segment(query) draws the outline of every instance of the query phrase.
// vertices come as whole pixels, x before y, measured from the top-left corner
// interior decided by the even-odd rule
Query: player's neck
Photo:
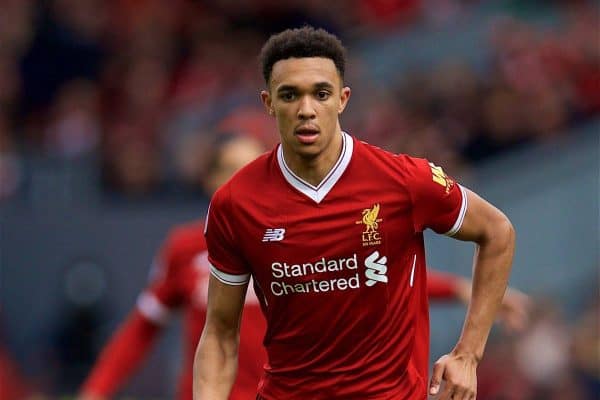
[[[339,130],[332,138],[331,142],[322,152],[315,156],[310,158],[301,156],[290,152],[286,152],[284,146],[283,151],[284,158],[287,165],[294,173],[295,175],[314,186],[318,186],[321,182],[329,173],[336,163],[341,155],[343,144],[343,140],[341,130]]]

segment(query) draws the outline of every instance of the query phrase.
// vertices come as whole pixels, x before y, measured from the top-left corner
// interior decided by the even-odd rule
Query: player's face
[[[308,58],[292,58],[278,61],[274,64],[268,90],[261,92],[261,97],[269,113],[276,117],[277,124],[286,158],[295,156],[304,159],[313,159],[320,156],[337,159],[341,142],[341,132],[339,117],[346,105],[350,95],[350,88],[342,86],[342,81],[333,61],[327,58],[312,57]]]

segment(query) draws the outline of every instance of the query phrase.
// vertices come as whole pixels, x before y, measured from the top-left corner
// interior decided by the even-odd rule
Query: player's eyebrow
[[[285,92],[290,91],[296,91],[297,89],[297,87],[292,85],[283,85],[277,88],[277,93]]]
[[[334,86],[330,83],[325,81],[323,82],[319,82],[314,85],[315,88],[318,89],[326,89],[333,90],[334,88]]]
[[[319,89],[324,89],[333,90],[334,86],[330,83],[325,81],[321,82],[318,82],[313,85],[313,88],[318,90]],[[277,93],[280,93],[290,91],[297,91],[299,87],[292,85],[283,85],[277,88]]]

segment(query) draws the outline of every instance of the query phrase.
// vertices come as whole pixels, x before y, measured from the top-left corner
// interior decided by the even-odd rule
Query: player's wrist
[[[463,344],[459,343],[450,353],[453,357],[478,365],[483,357],[483,351],[478,351],[471,348]]]

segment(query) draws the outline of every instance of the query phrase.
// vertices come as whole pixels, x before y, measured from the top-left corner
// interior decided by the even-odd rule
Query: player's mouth
[[[313,125],[303,125],[296,128],[294,132],[295,135],[302,144],[311,144],[315,143],[318,137],[320,132],[319,128]]]

